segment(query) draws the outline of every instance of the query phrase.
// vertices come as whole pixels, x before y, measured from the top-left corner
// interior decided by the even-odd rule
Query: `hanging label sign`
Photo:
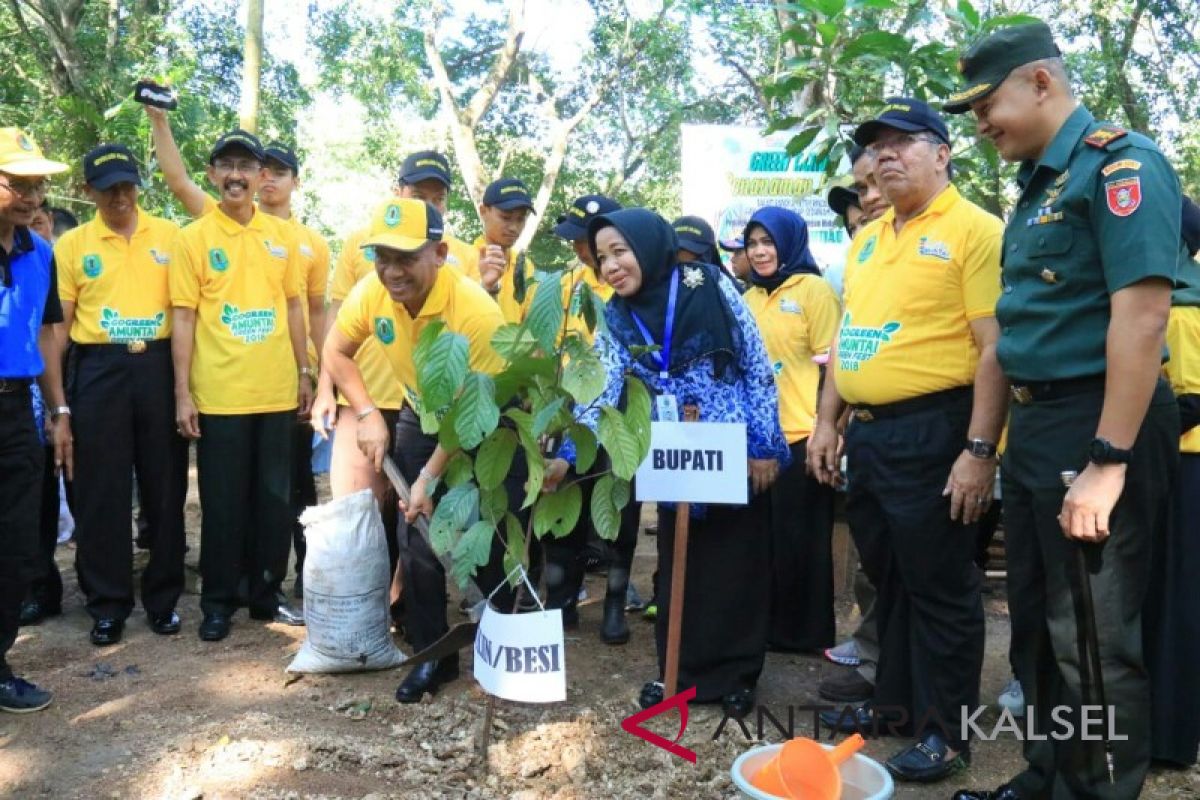
[[[474,644],[474,676],[485,692],[503,699],[521,702],[546,703],[566,700],[564,644],[561,610],[551,610],[521,614],[505,614],[494,611],[489,602],[482,615]]]
[[[636,474],[636,500],[641,501],[692,502],[745,505],[748,501],[748,472],[746,426],[742,423],[664,422],[651,422],[651,443],[649,452]]]

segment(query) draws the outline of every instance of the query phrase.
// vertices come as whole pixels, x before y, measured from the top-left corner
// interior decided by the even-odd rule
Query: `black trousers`
[[[1116,734],[1128,740],[1113,742],[1116,784],[1109,784],[1100,741],[1082,741],[1078,734],[1065,741],[1026,741],[1023,749],[1028,768],[1011,782],[1023,798],[1133,798],[1139,795],[1150,760],[1150,685],[1143,657],[1143,606],[1147,598],[1155,530],[1166,530],[1168,499],[1178,461],[1179,412],[1166,382],[1160,382],[1134,447],[1122,494],[1110,517],[1110,536],[1102,545],[1084,545],[1094,600],[1106,703],[1114,709]],[[1082,472],[1087,463],[1087,448],[1095,434],[1103,401],[1101,391],[1013,406],[1002,473],[1009,601],[1012,628],[1011,659],[1039,731],[1054,731],[1052,709],[1100,703],[1096,697],[1084,698],[1081,683],[1083,660],[1076,543],[1064,537],[1057,518],[1065,493],[1060,472]]]
[[[405,628],[409,642],[418,651],[432,644],[448,630],[446,575],[441,561],[415,526],[406,525],[401,517],[398,534],[404,583]],[[395,431],[393,457],[406,481],[413,483],[437,446],[436,438],[422,433],[418,416],[406,407],[400,411]],[[496,587],[500,587],[493,598],[494,606],[506,613],[512,609],[515,594],[506,582],[503,564],[504,545],[494,536],[489,561],[476,571],[475,582],[486,598]],[[527,468],[522,451],[518,450],[504,484],[508,494],[510,508],[524,527],[528,517],[528,510],[518,511],[523,500]]]
[[[17,638],[19,612],[36,555],[39,506],[43,479],[44,449],[37,436],[29,390],[0,393],[0,681],[9,680],[13,675],[5,657]]]
[[[296,555],[295,570],[298,580],[302,574],[306,549],[303,525],[299,521],[299,517],[307,507],[317,505],[317,494],[312,468],[312,444],[313,430],[308,421],[296,423],[293,435],[291,505],[293,514],[292,535],[292,543]]]
[[[880,649],[876,676],[875,703],[906,708],[918,739],[936,730],[958,750],[967,745],[961,736],[962,708],[977,706],[985,636],[980,573],[975,564],[975,528],[951,520],[949,498],[942,495],[952,465],[963,451],[971,412],[971,392],[950,394],[935,406],[900,416],[853,422],[846,434],[846,450],[850,476],[846,513],[866,574],[877,589],[876,612]]]
[[[133,474],[137,474],[141,505],[149,526],[150,558],[141,576],[141,601],[148,614],[159,615],[173,611],[184,586],[184,506],[187,484],[187,442],[175,431],[173,373],[169,341],[163,340],[141,354],[130,354],[124,347],[76,345],[71,368],[70,388],[75,455],[74,498],[76,514],[76,568],[91,617],[125,620],[134,606],[133,558],[131,545]]]
[[[806,473],[805,462],[807,438],[790,445],[792,461],[771,487],[770,586],[770,612],[767,643],[771,649],[792,652],[813,652],[834,645],[836,633],[834,606],[832,538],[834,507],[834,490],[818,482]]]
[[[1200,453],[1182,453],[1171,505],[1171,525],[1156,531],[1150,586],[1143,617],[1145,657],[1150,677],[1152,724],[1151,733],[1151,758],[1182,766],[1195,765],[1200,747],[1200,595],[1196,583],[1200,566]]]
[[[765,660],[769,597],[768,566],[769,550],[769,494],[752,495],[748,506],[705,505],[703,518],[690,518],[680,646],[678,688],[697,687],[696,702],[715,702],[733,692],[755,688]],[[655,628],[659,675],[664,675],[674,557],[676,508],[660,502],[657,543],[659,571],[657,594],[659,609]]]
[[[547,606],[551,608],[568,608],[574,604],[583,582],[585,571],[585,553],[590,539],[595,534],[591,519],[590,505],[595,479],[588,479],[580,483],[582,494],[581,514],[577,523],[567,536],[560,538],[549,537],[544,542],[546,565]],[[640,528],[640,504],[634,499],[636,490],[631,484],[630,500],[622,510],[618,536],[612,543],[615,557],[609,569],[608,591],[619,594],[624,599]],[[572,468],[566,480],[574,480],[577,476]]]
[[[45,450],[35,558],[26,593],[26,599],[36,601],[45,608],[51,610],[61,608],[63,589],[61,574],[54,557],[57,545],[60,504],[59,499],[59,479],[55,472],[53,449],[47,446]]]
[[[279,412],[238,415],[200,414],[201,435],[197,448],[198,479],[202,514],[200,566],[202,581],[201,608],[204,613],[232,614],[239,605],[238,587],[243,572],[248,576],[248,604],[254,612],[273,612],[280,599],[280,585],[286,575],[293,519],[291,503],[292,450],[296,420],[295,410]]]

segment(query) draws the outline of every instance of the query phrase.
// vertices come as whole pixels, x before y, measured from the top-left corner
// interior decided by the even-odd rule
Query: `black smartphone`
[[[176,96],[170,88],[148,81],[138,81],[135,87],[134,98],[137,102],[167,110],[174,110],[178,104]]]

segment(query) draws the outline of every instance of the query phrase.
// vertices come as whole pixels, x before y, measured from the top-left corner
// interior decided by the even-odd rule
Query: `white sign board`
[[[564,642],[560,609],[520,614],[505,614],[497,612],[488,603],[481,617],[474,645],[474,676],[484,691],[500,698],[519,702],[544,703],[563,701],[566,697]]]
[[[824,163],[801,156],[787,156],[786,145],[794,133],[783,132],[764,137],[758,128],[727,125],[701,125],[683,124],[681,129],[682,210],[684,214],[700,216],[712,224],[719,240],[741,237],[745,226],[753,212],[765,205],[781,206],[797,212],[808,224],[810,250],[823,269],[842,264],[850,242],[838,218],[827,205],[826,196],[829,186]]]
[[[741,423],[685,422],[651,422],[651,438],[650,451],[636,474],[637,501],[692,502],[744,505],[748,502],[748,472],[746,426]]]

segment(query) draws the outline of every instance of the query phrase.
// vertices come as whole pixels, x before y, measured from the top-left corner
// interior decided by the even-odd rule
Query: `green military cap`
[[[1014,68],[1042,59],[1060,57],[1061,52],[1055,43],[1049,26],[1040,22],[1002,28],[975,42],[958,63],[959,70],[968,84],[950,97],[943,107],[946,113],[957,114],[967,112],[972,104],[996,90]]]

